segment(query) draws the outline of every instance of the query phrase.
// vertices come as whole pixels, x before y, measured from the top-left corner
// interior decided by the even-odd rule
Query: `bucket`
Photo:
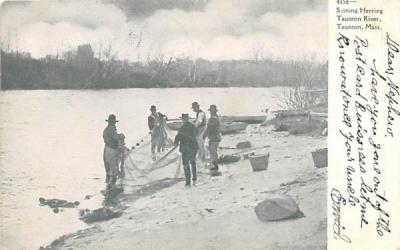
[[[328,149],[326,148],[322,149],[319,149],[313,152],[312,151],[313,162],[314,160],[314,165],[316,168],[320,168],[327,167],[328,165]]]
[[[249,160],[252,167],[253,171],[262,171],[267,169],[268,165],[269,155],[270,155],[268,152],[267,154],[261,155],[253,155],[249,156]]]

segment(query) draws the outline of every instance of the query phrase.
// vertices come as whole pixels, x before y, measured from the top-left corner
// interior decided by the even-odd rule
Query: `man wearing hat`
[[[196,155],[198,148],[197,140],[196,137],[197,133],[197,129],[195,125],[189,122],[189,114],[182,114],[182,118],[183,124],[180,128],[175,138],[174,144],[180,146],[179,149],[182,155],[182,159],[184,171],[186,182],[185,186],[190,186],[191,182],[191,176],[194,185],[197,180],[196,159]]]
[[[197,135],[197,140],[199,147],[198,153],[198,157],[201,161],[205,162],[205,154],[204,143],[203,134],[207,123],[206,116],[205,112],[200,109],[200,104],[199,106],[198,102],[193,102],[192,105],[192,109],[196,114],[196,119],[193,124],[197,127],[198,134]]]
[[[167,139],[167,134],[165,128],[165,122],[167,118],[163,113],[157,112],[156,106],[152,105],[150,109],[151,113],[149,117],[148,118],[148,126],[150,131],[151,137],[151,150],[152,154],[155,154],[155,148],[159,152],[164,149],[165,144]]]
[[[219,168],[218,163],[218,154],[217,152],[218,146],[221,140],[221,124],[219,116],[217,114],[217,106],[215,105],[210,105],[209,112],[210,110],[210,117],[208,121],[207,126],[205,130],[203,136],[204,140],[207,136],[209,140],[209,149],[211,157],[212,168],[209,170],[214,171],[218,171]]]
[[[106,182],[108,187],[112,187],[116,183],[116,179],[118,174],[118,167],[120,158],[119,145],[119,141],[120,137],[118,133],[117,134],[116,124],[118,121],[114,114],[110,114],[107,120],[108,124],[106,128],[104,129],[103,133],[103,137],[105,145],[103,156],[104,164],[106,172]]]

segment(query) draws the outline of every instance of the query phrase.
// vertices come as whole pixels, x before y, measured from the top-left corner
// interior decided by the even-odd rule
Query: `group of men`
[[[205,112],[200,109],[200,105],[196,102],[192,102],[192,109],[196,114],[196,118],[192,123],[187,113],[181,114],[182,125],[179,129],[174,141],[175,147],[179,146],[179,149],[182,155],[182,160],[186,182],[185,185],[189,186],[196,183],[197,179],[196,159],[204,163],[206,162],[205,139],[208,138],[208,147],[212,166],[209,170],[213,173],[219,173],[217,148],[221,140],[221,124],[216,105],[209,105],[210,118],[208,120]],[[126,149],[124,140],[125,136],[117,133],[116,124],[118,121],[114,114],[110,114],[107,120],[108,125],[103,132],[103,138],[105,145],[103,155],[104,164],[106,172],[106,179],[107,187],[112,187],[116,182],[118,176],[124,175],[123,165],[127,148]],[[166,122],[168,119],[165,115],[157,111],[156,106],[152,105],[150,108],[151,113],[148,119],[148,126],[151,136],[151,152],[154,160],[156,151],[161,153],[165,149],[168,138],[166,130]]]
[[[218,165],[218,154],[217,152],[218,146],[221,140],[221,123],[217,113],[217,105],[211,105],[209,109],[210,117],[207,122],[206,114],[200,109],[200,105],[196,102],[192,102],[192,109],[196,114],[196,118],[194,122],[190,122],[188,113],[182,114],[181,118],[183,123],[178,132],[175,138],[174,144],[179,146],[180,151],[182,155],[182,160],[186,182],[185,185],[190,187],[192,179],[194,185],[197,180],[196,157],[198,152],[198,160],[205,162],[205,150],[204,143],[206,137],[209,141],[208,147],[209,149],[212,167],[210,169],[212,173],[218,173],[219,166]]]

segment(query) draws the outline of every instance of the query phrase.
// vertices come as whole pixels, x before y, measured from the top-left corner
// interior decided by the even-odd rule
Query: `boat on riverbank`
[[[236,122],[240,122],[250,124],[258,124],[264,122],[266,119],[266,115],[261,115],[263,116],[223,116],[221,117],[221,121],[227,123]]]
[[[222,123],[221,133],[224,135],[227,134],[235,133],[246,130],[248,124],[243,122],[233,122],[231,123]]]
[[[223,121],[221,128],[221,132],[223,135],[227,134],[236,133],[242,131],[243,131],[247,128],[248,124],[243,122],[238,122],[224,123]],[[170,122],[167,122],[167,125],[169,129],[174,130],[179,130],[183,123],[180,121],[174,121]]]
[[[267,116],[266,115],[263,115],[259,116],[221,116],[220,118],[222,123],[225,124],[230,125],[232,126],[229,126],[228,130],[231,130],[233,128],[237,128],[246,127],[242,124],[242,125],[235,124],[237,123],[255,124],[259,124],[262,123],[266,120]],[[169,128],[172,130],[178,130],[182,124],[182,123],[181,119],[177,118],[175,119],[169,119],[167,123]],[[196,119],[193,118],[188,119],[192,122]],[[234,125],[230,124],[235,123]]]

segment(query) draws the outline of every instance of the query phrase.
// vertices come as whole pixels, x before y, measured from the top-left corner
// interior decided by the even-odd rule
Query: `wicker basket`
[[[268,166],[269,156],[270,154],[268,153],[264,155],[253,155],[249,156],[249,160],[252,167],[253,171],[261,171],[266,170]]]
[[[313,152],[312,153],[313,160],[314,162],[314,166],[317,168],[323,168],[328,166],[328,149],[326,148],[322,149],[319,149]]]

